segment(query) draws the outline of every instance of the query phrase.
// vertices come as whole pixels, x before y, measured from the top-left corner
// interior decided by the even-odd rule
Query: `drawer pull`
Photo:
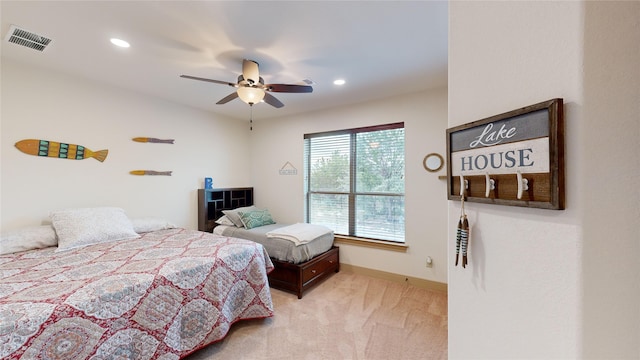
[[[314,275],[317,271],[315,269],[312,269],[311,271]]]

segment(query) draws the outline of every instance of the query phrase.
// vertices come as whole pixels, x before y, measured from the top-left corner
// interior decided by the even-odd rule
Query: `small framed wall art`
[[[448,200],[460,200],[463,195],[466,201],[516,206],[561,210],[565,208],[564,149],[564,133],[563,100],[556,98],[508,112],[447,129],[447,162]]]

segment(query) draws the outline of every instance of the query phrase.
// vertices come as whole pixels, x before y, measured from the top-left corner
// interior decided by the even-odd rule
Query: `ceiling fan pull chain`
[[[252,116],[253,104],[250,104],[250,131],[252,131],[252,125],[253,121]]]

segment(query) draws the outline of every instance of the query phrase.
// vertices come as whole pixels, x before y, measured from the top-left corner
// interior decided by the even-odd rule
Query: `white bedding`
[[[288,240],[292,242],[297,246],[307,243],[319,237],[329,233],[334,232],[325,226],[306,223],[298,223],[272,230],[266,233],[267,237],[272,238],[280,238]]]
[[[266,233],[292,224],[271,224],[250,229],[240,228],[235,226],[219,225],[213,229],[213,233],[218,235],[234,237],[251,240],[259,243],[263,245],[267,251],[270,257],[282,261],[297,264],[305,262],[320,254],[324,253],[332,247],[334,238],[333,231],[318,237],[314,240],[298,246],[292,241],[276,237],[267,237]]]

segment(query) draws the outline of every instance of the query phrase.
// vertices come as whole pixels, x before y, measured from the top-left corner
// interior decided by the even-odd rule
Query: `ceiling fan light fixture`
[[[115,38],[111,38],[110,41],[113,45],[124,48],[126,48],[130,47],[130,44],[126,41],[121,39]]]
[[[268,92],[287,93],[309,93],[313,92],[312,81],[308,79],[303,80],[308,85],[294,84],[265,84],[264,79],[259,76],[258,63],[251,60],[243,59],[243,73],[239,75],[235,84],[229,82],[186,75],[180,75],[180,77],[196,80],[216,83],[233,87],[238,89],[220,100],[215,104],[225,104],[232,100],[239,98],[244,102],[252,106],[257,103],[264,102],[276,108],[282,108],[284,104]]]
[[[252,87],[240,87],[237,91],[239,98],[244,102],[251,105],[258,103],[262,101],[265,95],[265,91],[263,89]]]

